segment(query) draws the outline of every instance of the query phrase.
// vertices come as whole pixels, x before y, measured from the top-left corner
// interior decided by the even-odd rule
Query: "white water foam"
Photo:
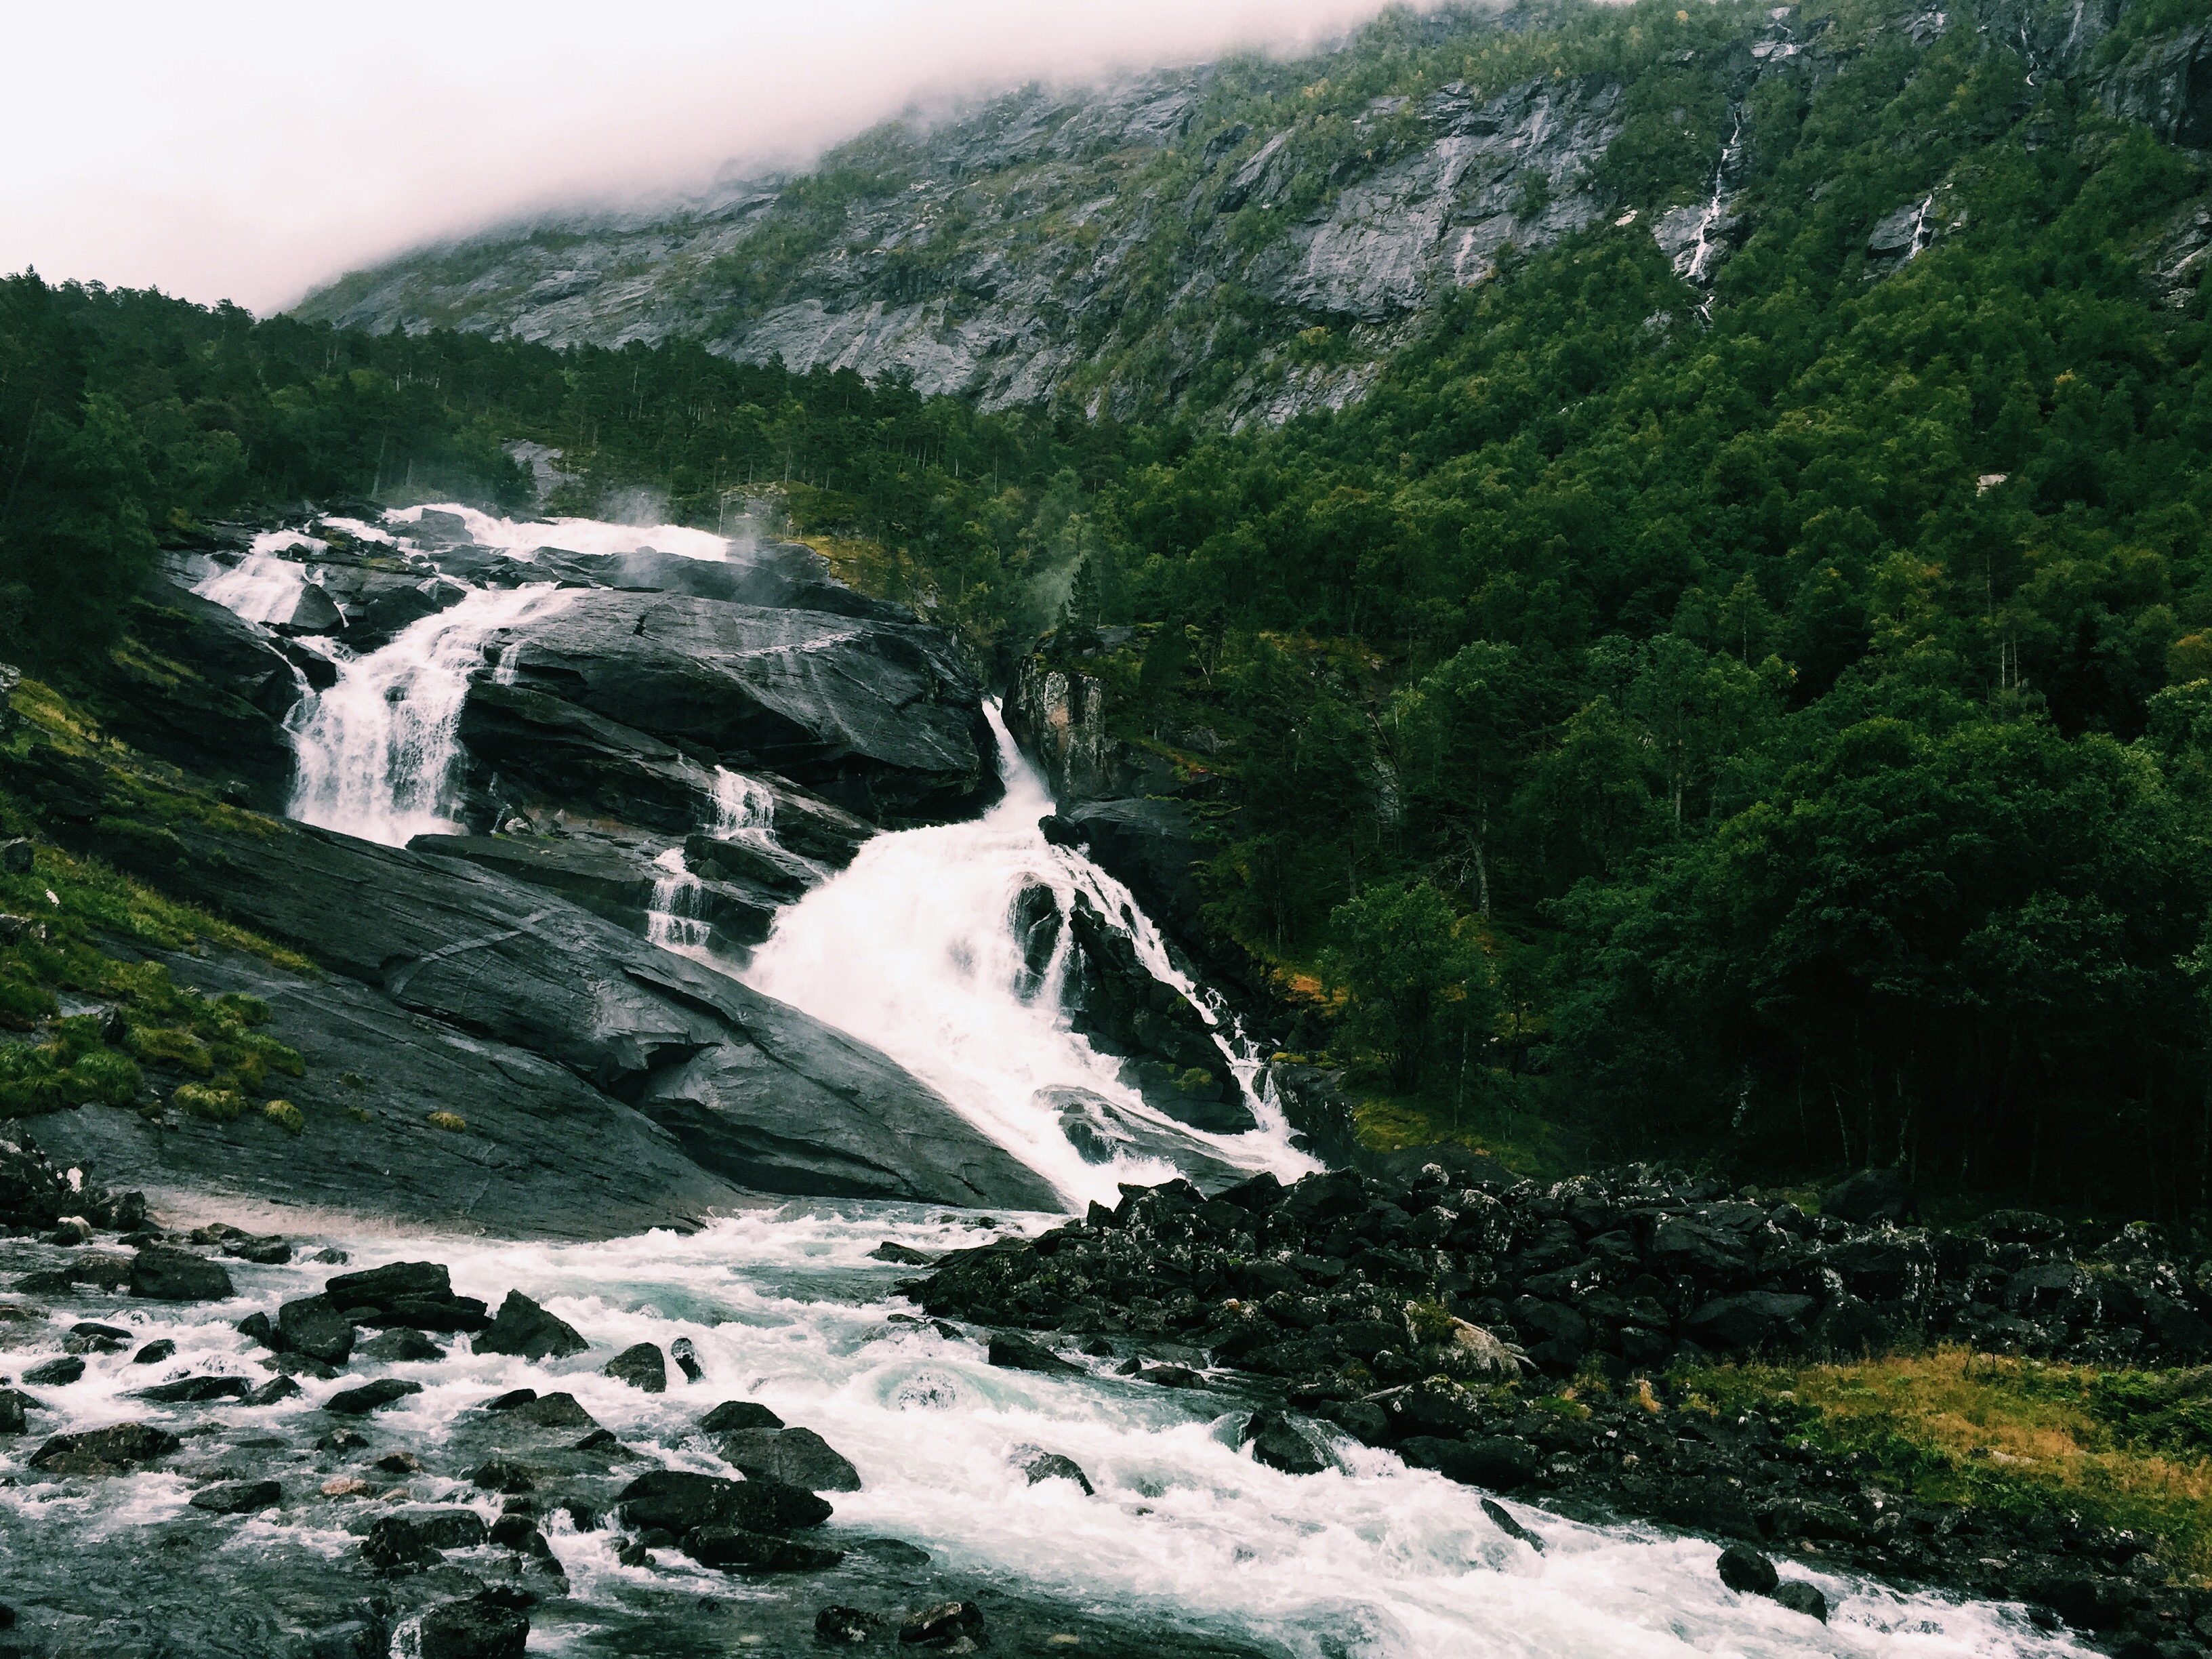
[[[386,521],[404,532],[426,510],[459,516],[477,544],[522,555],[548,546],[580,554],[624,553],[649,546],[660,551],[704,561],[726,562],[732,556],[732,541],[714,532],[672,525],[637,526],[572,518],[516,520],[501,518],[456,503],[406,509],[391,514]]]
[[[878,1239],[938,1252],[981,1237],[904,1206],[807,1204],[720,1222],[691,1238],[664,1233],[574,1246],[386,1237],[343,1238],[353,1270],[404,1258],[449,1262],[456,1291],[494,1303],[516,1287],[586,1334],[592,1351],[551,1364],[472,1353],[460,1337],[442,1362],[367,1363],[270,1407],[148,1408],[125,1391],[186,1375],[263,1375],[234,1323],[248,1309],[316,1291],[329,1267],[230,1266],[246,1296],[226,1304],[180,1306],[94,1298],[53,1316],[55,1345],[71,1318],[89,1316],[178,1341],[175,1358],[155,1367],[95,1354],[81,1383],[45,1390],[53,1432],[131,1419],[226,1422],[233,1432],[311,1441],[325,1427],[320,1402],[369,1376],[406,1376],[423,1389],[377,1417],[377,1429],[433,1457],[465,1413],[513,1387],[566,1390],[622,1441],[671,1466],[730,1474],[695,1424],[713,1402],[749,1397],[823,1437],[858,1468],[863,1489],[837,1495],[823,1541],[891,1534],[927,1549],[946,1571],[1068,1597],[1098,1611],[1149,1611],[1224,1637],[1268,1641],[1304,1659],[2087,1659],[2084,1648],[2036,1632],[2020,1608],[1906,1594],[1792,1563],[1784,1571],[1819,1585],[1833,1609],[1827,1626],[1719,1584],[1714,1543],[1641,1527],[1584,1527],[1516,1503],[1514,1514],[1547,1540],[1541,1555],[1508,1537],[1480,1511],[1480,1493],[1345,1442],[1332,1471],[1297,1478],[1261,1466],[1235,1443],[1246,1407],[1218,1394],[1161,1389],[1103,1374],[1051,1378],[989,1367],[980,1342],[893,1320],[890,1282],[908,1271],[867,1258]],[[173,1473],[148,1473],[92,1482],[81,1498],[33,1483],[0,1483],[0,1521],[34,1539],[67,1525],[121,1530],[179,1514],[191,1487]],[[545,1529],[572,1584],[568,1629],[618,1620],[622,1593],[653,1583],[728,1598],[732,1582],[663,1550],[650,1567],[620,1565],[613,1531],[578,1532],[556,1515]],[[609,1355],[634,1342],[669,1343],[690,1338],[706,1370],[702,1383],[648,1395],[599,1373]],[[285,1506],[248,1522],[257,1546],[301,1526],[348,1556],[358,1545],[288,1476]],[[1092,1498],[1066,1480],[1030,1484],[1016,1464],[1030,1447],[1072,1457],[1097,1489]],[[489,1522],[500,1500],[466,1485],[422,1477],[408,1482],[416,1498],[469,1504]],[[532,1638],[559,1646],[557,1626]]]
[[[337,684],[301,701],[288,720],[299,763],[289,817],[386,844],[401,845],[417,834],[450,831],[459,723],[470,673],[486,665],[482,649],[494,634],[558,609],[569,595],[547,583],[504,590],[473,590],[450,610],[415,621],[381,649],[356,657],[333,642],[329,653],[340,664]]]
[[[1193,1138],[1225,1162],[1292,1178],[1318,1165],[1291,1147],[1279,1111],[1256,1102],[1262,1127],[1240,1136],[1210,1136],[1163,1120],[1118,1078],[1119,1061],[1100,1054],[1069,1026],[1058,996],[1069,946],[1065,928],[1041,990],[1026,1000],[1019,991],[1025,964],[1009,921],[1017,895],[1031,884],[1051,888],[1064,915],[1079,891],[1129,930],[1146,968],[1188,997],[1196,989],[1171,961],[1163,939],[1126,889],[1076,850],[1050,846],[1037,826],[1054,804],[990,708],[1006,796],[979,820],[878,836],[864,845],[852,865],[784,912],[741,977],[749,984],[872,1043],[938,1089],[972,1122],[1050,1180],[1073,1201],[1115,1199],[1117,1182],[1165,1179],[1173,1171],[1156,1160],[1088,1164],[1068,1142],[1054,1110],[1031,1099],[1038,1089],[1065,1085],[1092,1090],[1136,1116]]]

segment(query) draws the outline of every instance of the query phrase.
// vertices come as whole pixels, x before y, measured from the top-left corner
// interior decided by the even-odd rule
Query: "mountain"
[[[1806,100],[1857,59],[1924,52],[1963,29],[2018,54],[2031,87],[2078,80],[2084,101],[2187,147],[2212,143],[2212,52],[2205,29],[2160,30],[2152,0],[1996,0],[1972,9],[1723,3],[1688,11],[1644,3],[1625,31],[1604,8],[1564,4],[1389,15],[1334,49],[1292,63],[1249,57],[1088,88],[1028,86],[940,124],[895,120],[832,150],[800,177],[735,181],[662,214],[583,214],[496,231],[347,276],[303,302],[301,316],[377,330],[453,327],[563,344],[697,338],[733,360],[911,375],[917,391],[970,394],[988,409],[1042,403],[1126,419],[1176,410],[1272,422],[1362,396],[1389,354],[1421,333],[1446,297],[1576,232],[1633,214],[1686,276],[1706,285],[1755,217],[1760,159],[1747,138],[1758,108]],[[1893,267],[1954,225],[1943,179],[1886,204],[1865,234],[1869,270]]]

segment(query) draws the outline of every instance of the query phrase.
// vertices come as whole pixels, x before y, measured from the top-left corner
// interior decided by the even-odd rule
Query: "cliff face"
[[[1028,87],[939,126],[892,123],[831,152],[805,177],[735,182],[666,212],[578,218],[495,234],[349,276],[304,302],[302,315],[379,329],[446,326],[605,345],[686,335],[738,360],[909,374],[923,392],[971,393],[988,408],[1041,403],[1122,417],[1174,410],[1268,423],[1355,398],[1445,297],[1601,217],[1643,221],[1686,276],[1705,285],[1751,225],[1741,192],[1755,169],[1759,112],[1899,49],[1921,57],[1963,32],[2021,59],[2032,88],[2050,88],[2185,146],[2212,143],[2212,52],[2204,27],[2099,47],[2127,15],[2123,0],[1991,0],[1975,11],[1877,5],[1724,3],[1676,25],[1689,44],[1624,63],[1583,12],[1474,11],[1383,20],[1337,50],[1299,64],[1230,63],[1082,90]],[[1898,264],[1944,228],[1941,191],[1899,203],[1869,232],[1869,270]]]

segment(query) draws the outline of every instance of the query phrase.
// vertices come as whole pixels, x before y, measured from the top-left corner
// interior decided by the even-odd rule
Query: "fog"
[[[398,252],[532,212],[702,186],[721,166],[787,167],[912,104],[931,106],[1039,78],[1066,80],[1203,58],[1243,46],[1295,51],[1379,11],[1377,0],[818,0],[519,4],[398,0],[371,8],[289,4],[51,6],[18,9],[8,24],[14,71],[0,121],[0,270],[160,289],[204,302],[228,298],[262,313],[283,308],[322,282]]]

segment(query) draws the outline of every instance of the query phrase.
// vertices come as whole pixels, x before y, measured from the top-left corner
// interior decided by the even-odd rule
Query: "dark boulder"
[[[723,1459],[751,1478],[764,1476],[811,1492],[860,1491],[861,1481],[854,1467],[814,1431],[803,1428],[748,1428],[729,1432],[716,1448]]]
[[[817,1639],[834,1644],[859,1644],[870,1641],[887,1621],[883,1615],[865,1610],[834,1604],[822,1607],[817,1613],[814,1627]]]
[[[563,1358],[586,1350],[590,1344],[572,1327],[520,1291],[510,1289],[492,1322],[471,1339],[475,1352],[501,1353],[536,1361]]]
[[[1494,1491],[1512,1492],[1529,1484],[1538,1474],[1539,1460],[1534,1449],[1516,1438],[1492,1436],[1462,1441],[1418,1436],[1400,1442],[1400,1455],[1412,1466],[1433,1469],[1455,1482]]]
[[[965,1644],[969,1648],[982,1645],[986,1639],[984,1618],[981,1609],[973,1602],[945,1602],[911,1612],[901,1624],[898,1641],[902,1644],[950,1649]]]
[[[249,1393],[252,1384],[244,1377],[217,1376],[202,1376],[185,1378],[136,1391],[135,1397],[157,1404],[203,1403],[222,1399],[242,1399]]]
[[[603,1374],[613,1377],[644,1392],[656,1394],[666,1391],[666,1366],[661,1349],[651,1343],[638,1343],[622,1352],[602,1368]]]
[[[280,1307],[276,1328],[283,1334],[283,1347],[334,1365],[343,1365],[350,1357],[355,1341],[355,1328],[341,1313],[339,1305],[327,1293],[288,1302]]]
[[[406,1327],[393,1327],[362,1346],[359,1352],[362,1358],[383,1363],[427,1362],[441,1360],[446,1352],[423,1333]]]
[[[86,1370],[86,1363],[82,1357],[70,1355],[46,1361],[28,1368],[21,1373],[21,1382],[31,1386],[65,1386],[81,1380]]]
[[[1076,1484],[1086,1497],[1096,1495],[1093,1487],[1079,1465],[1063,1455],[1030,1449],[1027,1455],[1017,1463],[1031,1486],[1049,1480],[1066,1480]]]
[[[226,1299],[236,1293],[228,1273],[217,1263],[186,1251],[168,1247],[149,1245],[138,1250],[131,1261],[129,1280],[131,1295],[146,1299],[179,1302]]]
[[[1779,1577],[1771,1560],[1759,1552],[1744,1544],[1732,1544],[1720,1553],[1716,1567],[1723,1585],[1741,1594],[1771,1595],[1776,1589]]]
[[[300,1395],[302,1391],[299,1383],[289,1376],[278,1376],[241,1395],[241,1403],[248,1406],[259,1407],[277,1403]]]
[[[150,1341],[139,1347],[131,1356],[131,1363],[135,1364],[149,1364],[159,1363],[173,1356],[176,1351],[176,1345],[173,1340],[163,1338]]]
[[[411,1518],[403,1516],[386,1516],[372,1522],[359,1551],[370,1567],[380,1572],[393,1573],[418,1570],[438,1562],[441,1554],[422,1534]]]
[[[191,1507],[218,1515],[244,1514],[280,1504],[283,1496],[278,1483],[271,1480],[222,1482],[205,1487],[194,1493],[189,1501]]]
[[[1067,1140],[1085,1162],[1096,1164],[1109,1164],[1117,1157],[1160,1159],[1181,1170],[1188,1179],[1208,1189],[1241,1179],[1245,1172],[1216,1156],[1205,1144],[1174,1127],[1133,1112],[1090,1089],[1062,1085],[1037,1089],[1031,1097],[1032,1107],[1054,1114]]]
[[[699,1565],[720,1569],[768,1572],[823,1571],[843,1560],[843,1551],[772,1534],[722,1525],[697,1528],[684,1536],[680,1547]]]
[[[0,1436],[20,1435],[28,1431],[28,1411],[44,1409],[40,1401],[15,1389],[0,1387]]]
[[[482,1596],[468,1600],[447,1602],[423,1613],[419,1622],[416,1652],[420,1659],[524,1659],[530,1628],[527,1614],[518,1608]]]
[[[730,1526],[750,1530],[778,1530],[819,1525],[832,1515],[832,1506],[815,1495],[771,1479],[735,1480],[686,1471],[660,1470],[642,1474],[622,1490],[617,1499],[625,1524],[635,1529],[658,1528],[680,1536],[698,1527]]]
[[[350,1415],[362,1415],[391,1405],[405,1397],[422,1392],[422,1383],[410,1380],[383,1377],[338,1393],[325,1401],[324,1410]]]
[[[1329,1465],[1296,1425],[1280,1413],[1262,1411],[1253,1413],[1240,1434],[1240,1443],[1252,1445],[1255,1461],[1287,1474],[1303,1475],[1320,1473]]]
[[[441,1552],[477,1547],[487,1540],[487,1527],[477,1512],[459,1506],[406,1510],[404,1517],[410,1522],[424,1542]]]
[[[138,1465],[160,1459],[176,1450],[181,1443],[176,1436],[149,1424],[125,1423],[100,1429],[56,1436],[46,1441],[27,1462],[31,1468],[52,1475],[106,1475],[128,1472]]]
[[[733,1401],[720,1403],[702,1416],[698,1426],[701,1432],[710,1434],[724,1433],[737,1430],[780,1429],[784,1426],[783,1420],[767,1407],[753,1401]]]
[[[1053,1375],[1083,1375],[1083,1368],[1060,1358],[1032,1340],[1014,1334],[999,1333],[991,1335],[987,1352],[988,1364],[997,1367]]]
[[[1507,1535],[1526,1544],[1540,1555],[1546,1548],[1543,1539],[1523,1525],[1495,1500],[1486,1498],[1480,1500],[1480,1506],[1486,1516]]]
[[[1882,1222],[1902,1223],[1912,1213],[1912,1198],[1902,1174],[1893,1170],[1866,1170],[1844,1179],[1822,1194],[1821,1211],[1824,1215],[1853,1224],[1866,1225]]]
[[[1092,862],[1127,886],[1148,917],[1200,955],[1208,954],[1212,934],[1201,916],[1202,898],[1193,870],[1200,855],[1194,838],[1189,808],[1180,801],[1145,799],[1118,799],[1083,802],[1068,808],[1064,820],[1087,848]]]
[[[1715,1298],[1698,1306],[1684,1324],[1686,1334],[1705,1347],[1725,1352],[1752,1352],[1800,1345],[1807,1334],[1806,1321],[1817,1304],[1809,1296],[1777,1292],[1753,1291]]]
[[[1770,1594],[1771,1598],[1784,1607],[1814,1618],[1825,1624],[1827,1620],[1828,1605],[1825,1595],[1815,1586],[1801,1579],[1779,1583]]]
[[[471,1473],[471,1483],[487,1491],[510,1496],[525,1494],[536,1491],[538,1485],[536,1477],[527,1467],[511,1459],[495,1457],[487,1461]]]

